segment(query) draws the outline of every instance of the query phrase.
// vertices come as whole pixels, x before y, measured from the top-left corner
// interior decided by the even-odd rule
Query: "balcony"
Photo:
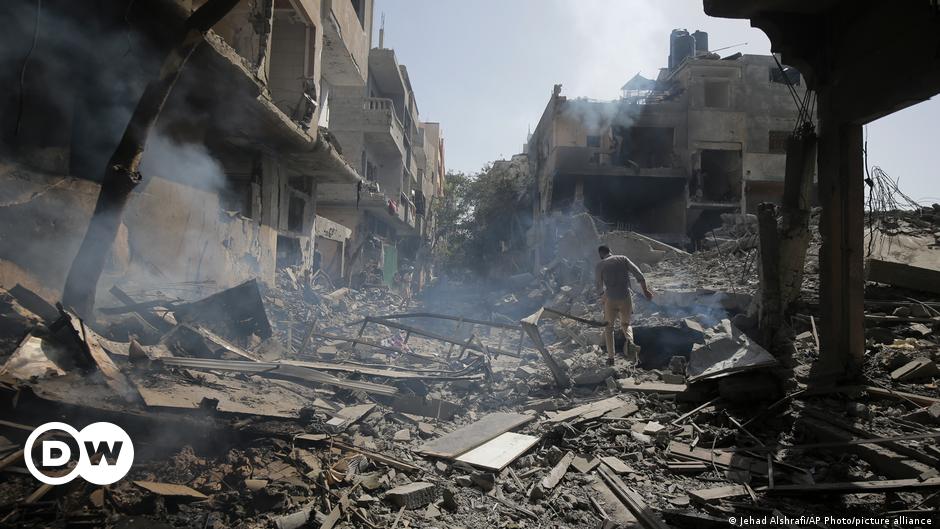
[[[360,15],[350,0],[322,0],[323,49],[321,57],[322,76],[332,85],[345,86],[360,86],[365,83],[372,25],[372,13],[368,10]]]
[[[391,99],[381,98],[350,97],[332,99],[330,103],[331,110],[330,129],[335,132],[361,132],[365,134],[365,139],[377,154],[402,159],[405,151],[402,125],[396,115],[394,103]]]
[[[384,98],[363,98],[362,106],[363,118],[363,130],[366,135],[367,142],[378,148],[377,150],[385,151],[400,158],[404,152],[404,134],[402,126],[396,114],[393,100]]]

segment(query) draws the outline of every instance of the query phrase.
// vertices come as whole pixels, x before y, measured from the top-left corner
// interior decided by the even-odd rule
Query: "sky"
[[[600,99],[617,99],[621,85],[638,72],[651,79],[667,61],[669,32],[676,27],[709,32],[709,49],[730,48],[717,52],[723,56],[733,53],[770,54],[770,42],[764,33],[744,20],[712,18],[704,14],[701,0],[376,0],[373,46],[379,46],[378,34],[384,12],[385,20],[384,48],[394,48],[399,62],[407,66],[422,121],[440,121],[444,133],[447,169],[475,173],[488,162],[520,153],[528,131],[535,127],[548,101],[554,84],[563,84],[562,95]],[[940,122],[940,96],[866,125],[869,166],[877,165],[896,180],[904,193],[924,203],[940,202],[940,153],[935,136]]]

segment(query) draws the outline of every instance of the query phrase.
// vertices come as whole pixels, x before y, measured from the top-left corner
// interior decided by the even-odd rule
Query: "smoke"
[[[610,0],[584,0],[576,2],[565,0],[556,0],[557,9],[566,12],[571,32],[567,39],[583,51],[572,74],[564,81],[566,91],[571,94],[601,99],[612,99],[618,97],[620,86],[637,72],[654,72],[665,63],[666,53],[662,51],[668,43],[669,19],[672,15],[666,13],[661,2]]]
[[[42,287],[59,291],[83,236],[98,192],[93,182],[99,182],[147,83],[156,77],[165,50],[156,33],[161,22],[152,20],[133,28],[130,21],[148,9],[143,4],[120,0],[103,0],[92,17],[83,3],[10,0],[0,10],[5,30],[0,36],[0,82],[11,89],[0,93],[0,174],[18,177],[0,179],[0,257],[32,273]],[[223,211],[230,193],[223,167],[203,144],[179,141],[181,136],[198,141],[193,132],[203,131],[209,114],[231,121],[238,112],[214,112],[211,104],[231,104],[232,98],[213,97],[218,90],[234,93],[235,89],[210,77],[214,74],[196,67],[185,70],[145,147],[140,169],[145,181],[135,190],[114,245],[110,266],[99,286],[99,298],[113,282],[168,286],[173,281],[211,280],[231,276],[235,266],[245,277],[258,269],[257,256],[264,251],[258,223]],[[48,175],[25,170],[25,166],[41,167]]]
[[[613,126],[628,126],[631,120],[621,110],[621,105],[616,101],[593,101],[585,99],[569,99],[562,108],[561,115],[565,119],[579,123],[590,134],[598,134],[606,131]]]
[[[0,38],[0,83],[10,88],[0,99],[4,143],[22,145],[67,143],[71,134],[75,144],[71,150],[71,165],[79,177],[99,181],[107,159],[119,139],[148,78],[156,74],[159,58],[152,43],[131,28],[127,21],[106,16],[78,16],[72,11],[86,9],[69,3],[11,0],[0,15],[6,22]],[[104,10],[123,11],[122,2],[116,2],[111,6],[99,6]],[[56,169],[64,169],[69,160],[61,160]]]
[[[202,144],[176,142],[159,129],[153,133],[147,142],[140,166],[140,172],[147,179],[158,177],[180,182],[202,190],[223,194],[226,189],[226,177],[222,166]]]

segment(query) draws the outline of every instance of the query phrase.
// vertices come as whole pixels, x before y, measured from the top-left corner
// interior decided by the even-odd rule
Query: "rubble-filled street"
[[[940,7],[938,1],[880,2],[768,0],[556,0],[448,2],[429,0],[5,0],[0,11],[0,401],[0,529],[486,529],[925,528],[940,525],[940,217],[933,129],[940,115]]]
[[[641,350],[638,365],[619,355],[613,368],[603,364],[601,315],[592,281],[583,281],[575,263],[561,262],[537,275],[514,277],[488,291],[442,281],[411,302],[384,287],[340,288],[297,282],[292,268],[279,273],[276,289],[250,282],[189,303],[156,291],[118,290],[94,328],[21,287],[3,292],[4,336],[25,338],[5,344],[3,400],[13,403],[3,421],[5,475],[0,490],[5,523],[18,526],[209,527],[531,527],[696,527],[727,526],[729,515],[810,517],[822,512],[875,517],[887,512],[917,512],[934,505],[940,454],[935,445],[940,406],[936,388],[940,298],[871,284],[867,315],[869,348],[863,384],[814,391],[805,384],[817,353],[814,303],[794,317],[796,337],[789,357],[775,359],[749,337],[746,310],[755,285],[748,271],[754,251],[674,253],[646,270],[663,295],[639,304],[633,332]],[[126,479],[104,488],[81,482],[50,488],[21,471],[23,438],[38,422],[110,420],[125,426],[135,445],[135,464]],[[893,220],[896,231],[934,233],[938,211],[930,208]],[[714,236],[746,242],[749,218],[732,216]],[[806,284],[815,281],[810,257]]]

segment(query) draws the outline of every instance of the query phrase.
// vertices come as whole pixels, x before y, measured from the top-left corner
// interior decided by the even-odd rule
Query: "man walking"
[[[629,359],[636,361],[638,347],[634,344],[631,323],[633,308],[630,292],[630,273],[634,276],[642,288],[644,296],[648,299],[652,299],[653,294],[648,288],[645,277],[637,266],[628,257],[621,255],[612,255],[608,246],[599,246],[598,251],[600,259],[595,268],[595,285],[604,302],[604,312],[606,324],[605,337],[608,356],[607,365],[612,366],[614,362],[614,325],[619,314],[621,326],[626,339],[624,353]]]

